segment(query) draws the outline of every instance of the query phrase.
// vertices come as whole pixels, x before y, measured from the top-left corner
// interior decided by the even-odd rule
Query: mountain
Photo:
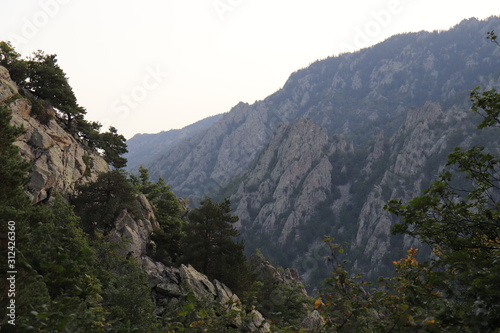
[[[484,89],[499,88],[500,50],[484,38],[487,32],[500,29],[500,17],[492,17],[486,20],[468,19],[447,31],[421,32],[396,35],[381,43],[366,49],[321,60],[292,74],[281,90],[253,104],[240,103],[210,126],[172,145],[155,160],[145,164],[152,174],[164,177],[177,195],[187,197],[195,205],[203,196],[230,197],[240,221],[240,231],[249,253],[258,248],[277,264],[297,267],[303,276],[313,285],[326,276],[327,269],[323,258],[329,249],[321,241],[324,236],[333,236],[337,242],[350,244],[349,258],[354,268],[374,276],[390,268],[392,261],[400,257],[409,246],[417,245],[414,239],[390,236],[390,227],[398,221],[382,208],[392,198],[408,199],[416,195],[429,184],[455,146],[469,146],[475,143],[488,143],[495,150],[495,138],[487,130],[479,133],[474,129],[478,121],[469,111],[469,93],[478,85]]]
[[[188,262],[174,264],[165,258],[165,253],[157,250],[164,245],[153,235],[163,230],[166,216],[175,219],[175,206],[159,206],[136,188],[123,170],[110,168],[102,153],[70,128],[50,102],[17,85],[8,69],[0,65],[0,121],[2,128],[0,151],[2,158],[2,200],[0,214],[8,223],[3,223],[0,232],[2,255],[9,256],[9,281],[0,285],[8,292],[1,302],[5,312],[0,321],[0,330],[20,331],[122,332],[126,331],[155,332],[190,330],[196,323],[204,331],[217,332],[231,326],[231,331],[246,332],[271,332],[271,317],[289,321],[303,328],[314,327],[321,323],[318,312],[311,309],[312,298],[308,296],[296,269],[277,269],[261,256],[254,255],[248,267],[257,280],[251,280],[261,289],[255,289],[249,304],[245,294],[237,295],[223,282],[201,273]],[[201,123],[169,136],[180,139],[187,131],[195,132],[208,125]],[[100,209],[106,213],[91,216],[90,228],[85,227],[86,210],[94,212]],[[172,202],[179,202],[179,215],[188,215],[181,201],[172,195]],[[89,191],[88,200],[83,203],[77,198]],[[282,313],[290,304],[298,308]],[[103,220],[108,218],[110,223],[103,228]],[[25,245],[15,247],[16,239]],[[26,291],[16,296],[15,289]],[[50,78],[45,82],[55,82]]]
[[[183,128],[165,131],[155,134],[137,134],[127,141],[127,144],[129,152],[123,155],[128,161],[126,170],[132,173],[136,173],[140,165],[146,165],[157,159],[160,155],[168,152],[170,148],[174,147],[178,143],[184,139],[192,136],[203,130],[208,128],[219,119],[223,115],[216,115],[204,119]]]

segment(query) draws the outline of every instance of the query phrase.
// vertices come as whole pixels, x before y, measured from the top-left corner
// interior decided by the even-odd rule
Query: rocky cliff
[[[250,252],[258,248],[282,266],[297,265],[304,276],[310,278],[321,275],[314,271],[323,265],[321,239],[327,235],[335,237],[337,241],[351,244],[351,259],[355,268],[373,275],[391,266],[391,261],[399,257],[413,240],[390,237],[390,227],[397,221],[382,208],[390,198],[408,199],[420,192],[444,164],[446,156],[455,146],[488,141],[487,134],[475,134],[474,121],[468,113],[468,95],[476,85],[487,89],[499,87],[500,50],[486,40],[486,32],[500,29],[500,18],[494,17],[483,21],[474,19],[466,20],[446,32],[423,32],[398,35],[367,49],[322,60],[292,74],[282,89],[267,98],[252,105],[240,103],[205,131],[191,137],[169,149],[168,153],[146,166],[154,174],[165,178],[177,195],[185,196],[195,201],[206,195],[231,198],[240,220],[241,233]]]
[[[234,310],[240,313],[239,318],[235,323],[242,331],[255,332],[269,332],[269,324],[259,311],[254,310],[247,313],[244,309],[238,296],[231,291],[226,285],[217,280],[212,281],[205,275],[199,272],[190,265],[182,265],[178,268],[167,266],[160,262],[154,260],[156,245],[151,239],[151,233],[160,227],[154,214],[154,209],[143,194],[137,196],[136,203],[140,219],[135,218],[126,209],[122,211],[109,235],[109,240],[118,244],[121,255],[130,259],[134,258],[148,275],[151,295],[156,305],[155,314],[161,317],[168,316],[170,312],[178,311],[180,306],[185,302],[189,295],[193,295],[196,300],[202,302],[208,307],[216,303],[227,306],[227,310]]]
[[[28,188],[34,204],[50,201],[52,191],[56,191],[66,197],[74,194],[75,186],[96,180],[99,173],[109,171],[108,165],[103,158],[77,140],[62,127],[56,118],[56,111],[50,107],[34,112],[32,103],[36,103],[36,98],[25,91],[20,91],[16,85],[10,78],[8,70],[0,66],[0,103],[12,111],[12,124],[25,128],[24,132],[14,144],[20,148],[21,155],[30,162],[32,166]],[[269,332],[269,325],[260,312],[254,310],[247,313],[243,308],[239,299],[227,286],[216,280],[212,281],[189,265],[183,265],[179,268],[169,267],[152,259],[155,253],[156,245],[151,239],[152,231],[161,228],[155,216],[154,209],[142,193],[135,198],[136,209],[133,213],[125,208],[117,218],[107,237],[109,241],[118,244],[118,253],[131,260],[136,260],[149,277],[151,296],[157,305],[156,314],[161,316],[171,311],[177,310],[177,306],[191,294],[198,300],[205,302],[209,307],[212,302],[230,306],[239,312],[238,321],[233,323],[243,331],[254,332]]]
[[[76,185],[96,180],[98,174],[109,170],[107,162],[100,156],[84,146],[62,128],[55,118],[56,111],[49,107],[42,110],[43,116],[35,114],[33,108],[33,101],[36,101],[36,97],[26,97],[22,95],[15,83],[11,80],[7,69],[0,65],[0,103],[8,107],[12,112],[12,123],[17,126],[23,127],[25,131],[14,144],[20,148],[22,155],[32,163],[32,170],[28,186],[30,195],[35,203],[47,199],[52,190],[56,190],[64,195],[73,192]]]
[[[131,173],[135,174],[141,165],[147,165],[158,158],[162,155],[168,153],[169,150],[182,141],[195,135],[205,130],[222,117],[222,115],[215,115],[217,116],[212,116],[180,129],[165,131],[155,134],[136,134],[134,137],[127,141],[129,152],[123,155],[128,159],[126,170]]]
[[[467,20],[446,32],[425,32],[397,35],[377,45],[360,51],[322,60],[292,74],[282,88],[274,94],[251,105],[240,103],[227,113],[207,130],[197,134],[169,149],[161,157],[146,165],[152,173],[165,177],[180,196],[200,196],[224,186],[230,181],[246,172],[268,143],[278,127],[304,117],[310,118],[327,130],[328,134],[343,134],[351,136],[356,144],[364,146],[383,130],[389,137],[402,125],[409,108],[422,106],[428,101],[444,102],[448,104],[463,103],[471,89],[478,85],[487,86],[495,83],[491,70],[498,64],[497,50],[485,40],[486,31],[494,30],[498,25],[498,17],[485,21]]]

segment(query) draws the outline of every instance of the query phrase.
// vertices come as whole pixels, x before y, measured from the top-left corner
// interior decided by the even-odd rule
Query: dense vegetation
[[[152,183],[147,169],[140,167],[138,176],[130,175],[120,168],[98,175],[96,181],[78,185],[74,193],[64,193],[65,198],[55,191],[47,201],[33,206],[25,192],[29,180],[30,164],[21,157],[19,150],[13,143],[24,130],[10,124],[11,111],[0,104],[0,166],[0,180],[2,185],[0,211],[2,234],[8,235],[11,225],[7,221],[15,221],[16,253],[16,307],[15,326],[8,323],[8,298],[2,298],[2,329],[18,331],[49,332],[57,331],[78,332],[131,332],[183,331],[190,328],[194,319],[216,332],[220,332],[220,325],[232,325],[239,312],[229,313],[221,317],[222,307],[189,297],[168,316],[161,318],[156,315],[147,276],[136,261],[121,253],[122,244],[109,240],[118,216],[125,210],[135,218],[144,218],[137,206],[137,195],[144,194],[153,207],[160,229],[154,231],[150,238],[158,245],[153,254],[154,259],[172,266],[191,264],[211,279],[217,279],[229,286],[250,304],[257,306],[270,296],[261,292],[263,283],[255,279],[245,258],[243,244],[234,240],[238,233],[232,224],[239,218],[231,215],[230,201],[216,203],[209,199],[204,200],[199,208],[188,211],[184,201],[176,197],[162,178]],[[55,56],[45,56],[39,51],[33,59],[20,60],[18,54],[6,43],[1,43],[1,60],[21,87],[25,87],[24,96],[32,105],[32,115],[42,122],[52,119],[48,111],[51,107],[62,113],[55,119],[92,151],[102,148],[104,158],[115,167],[122,167],[122,138],[113,127],[109,133],[98,134],[99,126],[84,119],[85,110],[78,106],[62,70],[56,64]],[[2,248],[2,256],[7,257],[7,252],[15,247]],[[1,286],[8,289],[10,281],[2,279]],[[8,272],[7,262],[2,261],[2,272]],[[280,309],[274,317],[285,318]],[[295,321],[305,314],[303,310]]]
[[[94,149],[103,151],[103,156],[113,167],[120,168],[126,166],[126,159],[120,156],[127,152],[125,138],[117,132],[116,128],[110,127],[108,132],[100,133],[101,124],[85,120],[86,109],[80,106],[64,72],[57,63],[56,55],[47,55],[42,51],[35,52],[31,58],[21,59],[19,55],[8,42],[0,42],[0,65],[8,69],[12,79],[21,88],[20,93],[30,100],[33,107],[32,111],[42,122],[50,120],[51,116],[47,111],[47,107],[51,106],[57,111],[56,115],[65,125],[66,130],[73,134],[88,146]]]
[[[476,146],[466,150],[459,148],[449,155],[447,167],[424,193],[405,204],[400,200],[391,200],[385,208],[402,218],[402,222],[393,228],[393,232],[415,236],[432,248],[434,254],[431,260],[421,262],[417,260],[418,248],[409,249],[406,257],[394,262],[396,273],[395,277],[378,279],[380,284],[377,289],[369,290],[371,284],[363,280],[361,276],[350,276],[338,258],[343,248],[329,240],[332,251],[333,277],[328,279],[324,293],[316,303],[316,308],[320,310],[326,321],[327,331],[386,332],[406,332],[410,331],[427,332],[498,332],[500,325],[500,295],[497,287],[500,281],[500,161],[497,156],[481,147]],[[481,92],[476,88],[471,94],[472,110],[481,114],[484,120],[478,125],[479,130],[489,127],[500,128],[500,93],[494,90]]]
[[[243,254],[243,245],[231,239],[238,234],[231,224],[238,218],[230,215],[229,202],[215,203],[208,199],[198,208],[191,211],[187,220],[183,220],[184,209],[162,179],[155,183],[150,182],[147,169],[141,168],[139,177],[129,176],[120,169],[101,174],[95,182],[80,186],[70,205],[57,192],[49,205],[31,205],[23,191],[29,166],[20,156],[13,142],[21,130],[10,125],[10,111],[0,106],[0,120],[5,129],[0,139],[4,154],[0,155],[3,163],[2,174],[2,195],[4,200],[0,206],[0,215],[3,221],[16,221],[16,253],[18,272],[15,288],[20,291],[16,299],[16,327],[24,331],[49,332],[55,331],[88,332],[112,331],[117,332],[154,332],[174,328],[178,331],[191,326],[190,318],[203,318],[204,327],[211,327],[215,333],[220,331],[218,326],[240,316],[236,311],[231,317],[223,317],[212,306],[190,298],[170,318],[160,318],[154,315],[155,305],[152,301],[146,275],[135,262],[119,254],[120,244],[109,242],[107,238],[120,211],[127,208],[133,215],[139,213],[134,207],[135,196],[139,193],[145,194],[154,206],[162,227],[152,237],[158,243],[157,259],[175,266],[183,262],[192,264],[211,278],[218,278],[259,304],[261,299],[270,296],[256,294],[263,284],[252,283],[248,265]],[[198,245],[205,242],[207,247],[202,252],[198,252]],[[14,327],[7,325],[5,313],[1,323],[6,329]],[[3,312],[8,307],[5,298],[2,303]],[[2,232],[7,232],[7,223],[2,223]],[[2,260],[4,272],[8,270]]]
[[[107,241],[117,216],[125,209],[140,219],[135,203],[137,195],[144,194],[153,206],[161,228],[153,233],[152,238],[158,245],[155,259],[169,265],[191,264],[211,279],[219,279],[238,292],[245,303],[258,309],[274,322],[273,331],[297,331],[309,308],[302,306],[310,300],[300,295],[299,287],[276,284],[272,276],[258,279],[251,274],[251,265],[245,260],[243,244],[236,241],[239,232],[233,227],[238,218],[232,215],[229,200],[217,203],[205,198],[198,208],[188,211],[161,178],[155,183],[151,181],[147,169],[140,167],[138,176],[131,176],[118,169],[99,175],[97,181],[79,186],[69,202],[56,192],[48,204],[31,205],[25,191],[30,167],[13,144],[23,129],[10,125],[11,111],[0,104],[0,204],[1,234],[12,232],[10,221],[15,221],[16,249],[16,331],[51,332],[158,332],[167,331],[208,332],[239,331],[235,321],[241,311],[231,306],[221,307],[188,297],[167,318],[156,317],[146,274],[136,261],[119,254],[121,244]],[[390,201],[385,208],[402,218],[393,232],[417,237],[435,253],[430,260],[417,261],[418,249],[410,249],[404,258],[394,261],[395,276],[380,279],[376,288],[359,275],[350,275],[340,257],[345,249],[326,238],[331,250],[332,277],[325,281],[325,286],[314,305],[322,320],[314,332],[500,332],[500,232],[500,161],[495,152],[476,146],[466,150],[459,148],[449,155],[447,167],[423,194],[406,203],[399,200]],[[91,148],[107,149],[97,142],[102,139],[95,126],[83,119],[84,110],[79,107],[63,73],[56,64],[55,57],[38,53],[32,60],[21,60],[7,43],[2,43],[1,64],[7,66],[18,83],[37,96],[33,101],[43,100],[65,114],[61,121]],[[500,128],[500,93],[494,90],[484,91],[477,89],[471,93],[472,110],[484,117],[478,128],[483,130]],[[121,164],[121,140],[115,129],[111,129],[105,141],[109,143],[108,162],[118,168]],[[5,312],[0,321],[5,330],[13,329]],[[1,302],[2,312],[8,310],[8,299],[4,297]],[[8,262],[1,260],[1,271],[9,272]],[[2,257],[7,258],[10,245],[2,249]],[[7,290],[6,279],[2,279],[1,287]],[[492,32],[489,39],[497,41]]]

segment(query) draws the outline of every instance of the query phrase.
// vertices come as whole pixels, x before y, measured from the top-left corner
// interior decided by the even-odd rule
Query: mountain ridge
[[[465,112],[469,107],[468,97],[472,89],[479,85],[486,89],[499,87],[500,51],[485,40],[486,32],[500,28],[500,17],[492,17],[486,20],[469,19],[444,32],[422,32],[397,35],[369,48],[315,62],[308,67],[292,73],[282,89],[255,104],[239,103],[204,132],[189,138],[149,165],[150,173],[164,177],[178,195],[188,197],[195,206],[202,196],[229,196],[240,217],[241,233],[249,251],[259,248],[280,265],[303,267],[301,273],[310,276],[321,274],[309,272],[304,262],[326,234],[352,245],[352,265],[371,276],[391,267],[391,258],[398,257],[411,242],[407,239],[389,238],[390,228],[397,220],[382,209],[387,199],[400,197],[409,198],[419,193],[431,180],[445,160],[446,150],[460,144],[466,145],[478,135],[472,132],[474,120]],[[306,190],[305,179],[295,177],[292,168],[294,161],[271,143],[278,142],[284,128],[293,129],[291,135],[308,140],[307,129],[318,125],[307,152],[324,157],[322,178],[312,190]],[[273,163],[283,166],[266,177],[251,179],[259,173],[254,168],[266,169],[264,159],[271,160],[267,155],[277,157]],[[305,158],[298,168],[306,175],[312,166]],[[307,153],[296,146],[296,150],[288,149],[288,155]],[[308,194],[322,192],[316,200],[309,200]],[[281,184],[288,184],[295,190],[286,192]],[[290,204],[308,202],[307,208]],[[266,236],[269,230],[279,230],[271,237]],[[335,142],[345,147],[344,151],[335,148]],[[273,183],[268,189],[255,187]],[[318,265],[322,259],[314,258]]]

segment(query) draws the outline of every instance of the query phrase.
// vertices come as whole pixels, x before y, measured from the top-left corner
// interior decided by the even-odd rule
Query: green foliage
[[[11,114],[8,109],[1,105],[0,106],[0,181],[2,190],[0,192],[0,219],[4,221],[12,220],[17,216],[16,211],[23,208],[27,201],[23,193],[22,189],[28,180],[29,164],[20,157],[19,150],[13,143],[20,134],[24,132],[21,128],[10,125]]]
[[[82,185],[77,188],[77,195],[72,199],[72,203],[76,206],[75,211],[81,217],[84,230],[89,233],[93,233],[96,230],[100,230],[105,234],[109,232],[114,226],[115,220],[124,208],[132,212],[136,212],[134,189],[123,170],[113,170],[108,172],[100,174],[95,182]]]
[[[103,149],[104,153],[103,154],[104,159],[115,168],[121,168],[125,167],[127,163],[127,159],[120,156],[121,155],[127,153],[127,149],[126,140],[123,135],[117,134],[117,129],[111,126],[109,129],[109,132],[101,133],[98,138],[98,142],[97,144],[99,148]]]
[[[186,238],[183,246],[184,252],[183,262],[188,263],[212,279],[217,279],[224,283],[236,293],[243,288],[249,281],[249,275],[244,254],[244,244],[233,239],[239,235],[233,224],[238,221],[238,217],[230,215],[231,210],[230,206],[230,202],[227,198],[221,203],[213,203],[211,199],[207,198],[201,202],[201,206],[191,211],[188,216],[189,222],[186,227]]]
[[[449,155],[447,168],[423,195],[415,198],[405,205],[399,200],[391,201],[387,208],[392,212],[402,217],[403,222],[394,228],[395,232],[413,235],[432,246],[438,255],[429,265],[429,269],[440,278],[432,281],[433,285],[443,291],[446,301],[452,305],[448,311],[439,314],[437,318],[449,327],[457,326],[466,331],[490,331],[500,326],[500,293],[492,286],[500,284],[500,174],[500,160],[482,147],[473,147],[465,151],[458,147]],[[477,127],[498,126],[498,118],[500,95],[494,91],[487,91],[481,94],[476,89],[472,95],[473,106],[472,110],[483,115],[484,121]]]
[[[178,258],[182,253],[181,245],[185,236],[185,232],[183,230],[185,223],[182,219],[184,210],[179,200],[174,194],[166,183],[164,179],[160,177],[156,183],[151,182],[148,170],[140,165],[139,172],[139,177],[131,176],[131,181],[136,190],[144,194],[155,209],[155,215],[160,225],[161,229],[153,231],[151,238],[157,245],[155,259],[163,262],[166,264],[172,264],[176,262]]]
[[[56,55],[45,55],[42,50],[34,53],[33,57],[27,62],[28,66],[27,75],[28,80],[17,83],[28,89],[37,96],[42,99],[50,101],[54,107],[65,114],[68,128],[72,128],[72,122],[75,117],[86,113],[85,109],[77,104],[77,100],[64,72],[57,63]]]
[[[9,42],[5,42],[1,41],[0,44],[0,65],[7,68],[13,81],[18,83],[22,82],[26,79],[27,75],[27,62],[20,59],[20,54],[15,51],[15,50]]]
[[[487,37],[486,38],[492,42],[500,46],[499,42],[497,41],[497,37],[494,31],[492,29],[492,31],[487,33]]]
[[[247,292],[246,300],[266,318],[272,321],[275,326],[283,328],[288,327],[298,329],[302,321],[309,313],[311,309],[310,305],[313,300],[302,292],[304,285],[296,283],[278,281],[276,276],[259,277],[254,281],[250,292]]]
[[[500,126],[500,94],[494,89],[487,91],[480,92],[478,87],[471,92],[472,108],[473,111],[481,115],[484,119],[482,123],[477,126],[480,129],[490,126]]]
[[[215,333],[224,332],[240,332],[245,331],[238,328],[238,324],[241,325],[250,318],[243,318],[244,314],[241,310],[241,304],[235,302],[229,301],[225,304],[221,304],[207,300],[199,300],[192,294],[188,294],[186,298],[180,303],[175,308],[163,318],[164,326],[167,332],[211,332]]]
[[[72,133],[89,146],[97,151],[102,150],[104,159],[115,168],[123,168],[128,161],[119,155],[127,153],[126,140],[123,136],[118,134],[116,128],[110,127],[108,132],[103,133],[99,132],[101,125],[95,122],[90,122],[84,119],[86,112],[85,108],[79,105],[76,97],[69,83],[65,73],[58,65],[56,55],[47,55],[41,50],[34,53],[32,57],[25,60],[20,59],[20,56],[8,42],[0,42],[0,64],[8,69],[12,79],[22,88],[21,92],[30,102],[32,106],[32,113],[38,117],[42,122],[47,122],[51,117],[46,110],[50,105],[60,112],[60,118],[64,123],[68,131]]]
[[[18,221],[18,265],[21,271],[18,287],[19,295],[16,299],[19,313],[17,324],[25,331],[37,331],[41,332],[57,330],[62,331],[99,331],[103,328],[102,321],[104,317],[104,313],[100,306],[99,284],[93,276],[95,261],[94,252],[87,241],[86,236],[79,227],[79,219],[73,212],[72,207],[68,205],[60,195],[56,194],[52,206],[36,206],[29,210],[26,218]]]
[[[89,147],[95,149],[99,148],[100,146],[99,142],[100,138],[100,130],[102,126],[99,122],[92,122],[85,120],[82,115],[75,117],[76,125],[78,129],[78,136],[83,143]]]
[[[158,318],[154,315],[155,305],[150,295],[152,291],[148,285],[148,277],[135,260],[131,259],[127,259],[117,253],[123,244],[110,242],[105,236],[98,235],[91,243],[96,252],[96,256],[98,263],[98,270],[95,274],[102,284],[102,306],[106,309],[111,330],[117,332],[130,332],[135,331],[140,332],[159,331],[159,323]]]
[[[154,313],[154,305],[150,297],[146,274],[138,267],[137,263],[120,258],[111,246],[103,238],[95,238],[92,243],[80,227],[80,220],[73,210],[59,194],[55,193],[50,205],[31,205],[23,192],[23,186],[25,182],[25,166],[12,143],[15,131],[8,124],[0,137],[3,150],[8,154],[0,154],[5,160],[5,175],[11,178],[5,178],[5,185],[1,194],[6,196],[5,201],[1,203],[2,220],[7,221],[13,219],[16,223],[16,267],[18,272],[16,276],[16,329],[25,332],[94,332],[117,331],[121,332],[140,331],[159,331]],[[4,315],[7,298],[2,298],[2,315],[0,323],[6,329],[11,326],[4,321],[9,317]],[[2,107],[0,115],[1,120],[8,118]],[[7,270],[2,260],[2,271]],[[2,222],[2,229],[7,224]],[[3,280],[1,286],[5,287]]]
[[[90,241],[79,225],[79,219],[61,196],[56,194],[54,202],[51,206],[37,206],[32,209],[28,218],[20,223],[19,238],[19,264],[22,268],[17,280],[19,292],[16,301],[19,314],[17,324],[24,331],[49,332],[55,331],[68,332],[105,332],[158,331],[157,319],[154,315],[154,304],[149,294],[150,290],[147,283],[147,275],[143,272],[135,261],[125,259],[116,253],[121,244],[112,244],[100,235]]]
[[[353,275],[346,271],[343,264],[336,260],[337,256],[343,252],[344,248],[336,243],[331,239],[326,239],[332,251],[330,259],[333,264],[332,277],[326,280],[325,287],[321,295],[315,302],[315,309],[320,312],[324,320],[324,324],[319,331],[324,332],[446,332],[456,332],[458,327],[447,327],[435,318],[441,313],[449,311],[449,305],[443,297],[441,292],[429,281],[434,281],[433,272],[429,271],[426,265],[419,263],[415,258],[417,249],[410,249],[406,257],[394,262],[396,269],[396,276],[392,278],[380,278],[378,288],[374,288],[370,282],[364,281],[362,275]]]

